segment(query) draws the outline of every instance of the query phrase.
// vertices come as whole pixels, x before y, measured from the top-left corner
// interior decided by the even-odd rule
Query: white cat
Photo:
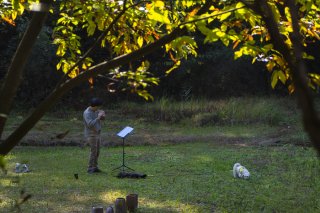
[[[30,172],[30,171],[27,164],[24,164],[16,163],[15,170],[16,173],[25,173]]]
[[[235,178],[239,178],[248,179],[250,176],[250,174],[248,170],[243,166],[239,163],[235,163],[233,167],[233,175]]]

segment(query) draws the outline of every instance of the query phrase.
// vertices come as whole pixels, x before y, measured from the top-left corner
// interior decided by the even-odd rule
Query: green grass
[[[112,205],[117,197],[123,197],[130,193],[139,193],[139,212],[296,212],[320,212],[320,168],[319,161],[313,149],[309,147],[309,140],[301,125],[299,112],[293,99],[289,98],[253,98],[234,98],[213,101],[203,100],[192,100],[185,102],[175,102],[168,99],[163,99],[147,104],[124,103],[106,106],[107,119],[104,123],[102,135],[106,146],[101,150],[100,165],[107,174],[89,175],[85,172],[90,149],[75,147],[16,147],[7,158],[8,175],[0,174],[0,212],[13,212],[15,203],[19,198],[22,189],[27,193],[32,194],[32,198],[21,205],[22,212],[90,212],[92,205]],[[82,112],[62,110],[46,114],[22,141],[22,144],[35,145],[80,145],[84,144],[83,137]],[[115,178],[117,171],[111,171],[121,164],[121,147],[113,147],[119,144],[115,133],[128,125],[135,128],[134,133],[126,143],[131,146],[126,148],[128,166],[148,175],[147,179],[140,180]],[[248,168],[253,176],[248,180],[234,179],[231,171],[234,162],[240,162]],[[4,133],[5,137],[22,121],[26,114],[21,112],[14,112],[10,117]],[[13,169],[16,162],[28,163],[32,172],[25,174],[14,174]],[[59,140],[54,137],[58,134],[70,130],[69,134],[64,138]],[[78,181],[73,177],[76,172],[80,175]],[[139,146],[143,144],[151,144],[156,146]],[[303,146],[293,146],[289,144],[297,144]]]
[[[32,194],[32,198],[21,205],[22,212],[90,212],[91,205],[101,205],[106,206],[113,205],[116,197],[124,197],[130,193],[139,193],[139,212],[265,212],[320,212],[320,168],[319,161],[313,149],[287,145],[278,147],[236,146],[223,146],[217,145],[213,142],[196,142],[177,145],[157,146],[144,146],[126,147],[126,164],[137,171],[148,175],[147,179],[119,179],[114,176],[118,173],[111,170],[122,164],[121,148],[105,148],[101,149],[100,166],[107,173],[91,175],[86,173],[86,167],[89,150],[75,147],[18,147],[7,158],[7,167],[9,171],[7,175],[1,175],[0,192],[0,212],[13,212],[14,200],[19,198],[19,193],[22,188],[28,193]],[[252,175],[249,180],[234,179],[232,175],[232,167],[235,162],[240,162],[248,168]],[[16,162],[28,163],[32,172],[24,174],[13,174],[13,169]],[[79,174],[79,180],[74,179],[74,172]]]

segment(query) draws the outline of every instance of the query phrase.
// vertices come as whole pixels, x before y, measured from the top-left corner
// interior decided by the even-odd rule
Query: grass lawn
[[[221,145],[211,142],[193,141],[195,142],[175,145],[141,146],[126,147],[126,164],[137,171],[148,175],[147,179],[119,179],[115,177],[118,171],[111,171],[122,164],[122,147],[102,148],[100,159],[100,166],[106,173],[90,175],[86,173],[86,168],[89,151],[88,147],[83,148],[75,147],[17,147],[7,158],[8,175],[1,174],[0,193],[0,212],[15,212],[14,204],[19,198],[21,189],[32,195],[31,199],[21,205],[22,212],[90,212],[92,205],[112,206],[116,198],[125,196],[130,193],[137,193],[139,197],[139,212],[305,212],[320,212],[320,169],[319,160],[312,148],[288,145],[280,146],[261,146]],[[248,168],[252,175],[249,180],[235,179],[232,175],[232,167],[235,162],[239,162]],[[31,172],[23,174],[13,173],[15,162],[26,163],[30,165]],[[79,179],[74,178],[75,173],[79,174]]]
[[[88,147],[84,146],[82,112],[73,112],[65,114],[64,110],[51,113],[42,118],[19,144],[24,146],[16,147],[6,158],[8,171],[7,176],[0,171],[0,212],[17,212],[18,208],[15,204],[21,200],[21,191],[33,197],[19,206],[24,213],[45,212],[69,213],[74,212],[90,212],[92,206],[100,205],[105,206],[113,205],[116,198],[132,193],[137,193],[139,197],[139,212],[197,212],[201,213],[220,212],[320,212],[320,162],[301,124],[298,110],[294,107],[291,99],[243,98],[217,101],[192,101],[184,103],[174,103],[165,100],[151,105],[125,105],[118,109],[107,107],[107,119],[103,125],[102,137],[104,138],[100,158],[100,167],[105,173],[90,175],[86,173],[89,151]],[[122,153],[121,142],[115,134],[128,124],[136,129],[126,142],[126,164],[137,171],[148,175],[146,179],[119,179],[115,176],[120,172],[114,169],[122,164]],[[234,179],[232,173],[233,166],[237,161],[247,167],[251,174],[250,180]],[[9,118],[4,134],[4,138],[17,127],[27,114],[17,112]],[[13,173],[16,162],[29,164],[31,172],[23,174]],[[59,133],[69,132],[64,138],[56,138]],[[75,179],[74,174],[78,174],[79,178]]]

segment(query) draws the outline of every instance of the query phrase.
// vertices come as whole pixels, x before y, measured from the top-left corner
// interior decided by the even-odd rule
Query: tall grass
[[[131,114],[137,117],[143,118],[149,121],[158,121],[174,123],[178,123],[182,121],[186,121],[197,126],[218,125],[250,124],[257,123],[262,123],[271,125],[275,125],[283,123],[290,123],[299,120],[299,113],[295,102],[292,98],[268,97],[261,98],[257,97],[243,97],[239,98],[232,98],[217,100],[194,99],[182,102],[174,101],[168,98],[162,98],[154,102],[141,105],[136,103],[122,103],[120,109],[122,113],[127,115]]]

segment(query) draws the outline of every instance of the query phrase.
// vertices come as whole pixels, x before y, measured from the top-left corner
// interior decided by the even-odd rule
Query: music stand
[[[133,130],[133,128],[128,126],[126,127],[118,133],[117,134],[121,139],[122,137],[122,142],[123,150],[122,155],[123,153],[122,158],[123,156],[122,161],[122,165],[112,170],[121,169],[121,167],[123,172],[124,172],[124,168],[131,169],[129,170],[135,171],[135,170],[125,165],[125,155],[124,148],[125,140],[126,136],[132,132]]]

